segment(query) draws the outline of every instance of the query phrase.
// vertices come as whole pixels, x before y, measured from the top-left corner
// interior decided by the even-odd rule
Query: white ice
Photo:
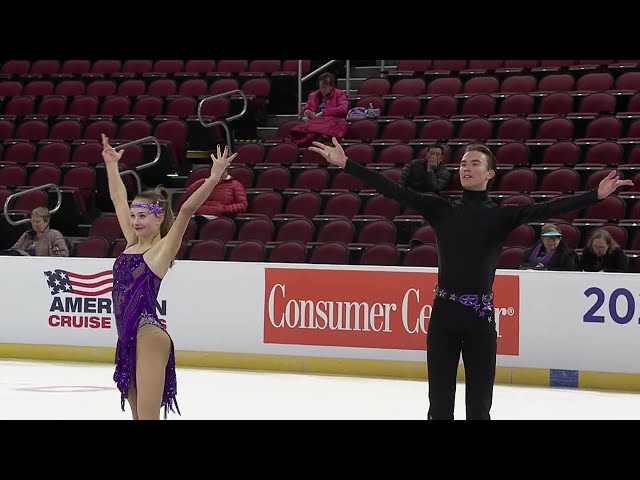
[[[388,419],[425,420],[428,405],[426,381],[230,370],[185,368],[178,366],[178,402],[183,416],[169,413],[168,420],[223,419]],[[113,366],[104,364],[0,360],[0,419],[83,419],[130,420],[130,409],[121,412],[119,394],[112,380]],[[494,420],[509,419],[640,419],[640,393],[502,385],[496,384],[491,416]],[[456,419],[464,419],[464,383],[458,383],[455,412]]]

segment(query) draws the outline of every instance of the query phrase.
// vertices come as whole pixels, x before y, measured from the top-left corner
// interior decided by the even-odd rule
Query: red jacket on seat
[[[221,216],[227,214],[232,214],[244,212],[248,209],[248,203],[245,190],[242,184],[236,180],[231,178],[226,180],[221,180],[216,186],[200,208],[196,212],[196,214]],[[185,192],[185,199],[189,198],[204,182],[204,178],[193,183]]]

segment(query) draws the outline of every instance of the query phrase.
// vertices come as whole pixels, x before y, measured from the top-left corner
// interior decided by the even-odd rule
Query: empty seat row
[[[62,62],[58,60],[44,59],[35,61],[23,60],[9,60],[4,62],[0,68],[0,74],[18,76],[30,74],[35,75],[49,76],[57,74],[68,75],[98,74],[105,75],[120,73],[128,73],[138,75],[154,72],[169,74],[174,74],[183,72],[203,74],[210,72],[224,72],[237,73],[246,71],[268,73],[283,71],[298,72],[298,60],[214,60],[204,59],[180,60],[163,59],[155,60],[112,60],[102,59],[93,61],[77,59]],[[303,60],[303,73],[308,73],[310,69],[310,60]]]
[[[197,96],[215,95],[233,90],[240,89],[247,95],[269,97],[271,80],[262,78],[253,78],[245,80],[241,85],[236,79],[228,79],[222,78],[209,83],[203,79],[192,79],[179,83],[172,79],[157,79],[149,81],[134,79],[126,80],[118,84],[112,80],[95,80],[89,83],[78,80],[68,80],[55,84],[51,81],[45,80],[32,81],[26,84],[16,81],[8,81],[0,82],[0,96],[6,97],[11,100],[20,97],[38,98],[54,95],[66,97],[76,97],[84,95],[100,97],[106,97],[116,95],[131,97],[146,95],[165,97],[176,95],[199,97]]]
[[[251,169],[246,166],[237,165],[230,170],[231,176],[242,184],[248,191],[273,190],[280,192],[290,190],[296,191],[307,190],[321,192],[328,189],[356,191],[365,191],[369,188],[358,179],[339,170],[329,170],[322,167],[307,168],[296,172],[283,166],[266,164],[259,168]],[[565,192],[580,191],[595,183],[612,170],[603,163],[579,164],[574,168],[557,164],[544,164],[531,166],[515,165],[507,165],[512,168],[499,169],[493,188],[497,190],[499,185],[507,185],[515,179],[527,179],[521,182],[524,191],[530,192],[538,189]],[[398,183],[403,171],[398,167],[386,168],[380,171],[377,164],[367,164],[368,168],[372,168],[393,181]],[[640,165],[635,169],[625,170],[621,175],[632,179],[636,185],[626,188],[622,191],[629,192],[639,191]],[[195,170],[188,176],[185,188],[209,176],[210,168],[203,167]],[[448,190],[461,190],[457,166],[451,164],[450,169],[451,177]],[[565,188],[548,188],[545,186],[558,186],[563,184]]]
[[[392,96],[367,95],[350,97],[350,108],[356,107],[380,109],[382,119],[394,117],[419,118],[436,118],[441,117],[454,119],[472,116],[496,117],[537,115],[541,114],[566,115],[573,113],[592,114],[608,114],[640,112],[640,94],[624,94],[605,92],[596,92],[578,96],[572,95],[566,92],[556,92],[545,95],[537,95],[526,93],[517,93],[506,95],[475,94],[467,96],[443,95],[421,97],[412,95]]]
[[[531,139],[524,141],[501,139],[490,139],[487,144],[493,151],[499,165],[521,165],[541,163],[554,163],[568,165],[580,163],[595,163],[605,165],[634,164],[640,163],[640,137],[630,142],[606,140],[595,138],[584,141],[542,139]],[[366,143],[343,141],[342,145],[349,158],[363,165],[376,164],[386,164],[402,166],[416,158],[425,158],[425,153],[428,147],[438,141],[434,139],[418,139],[405,143],[394,140],[385,140]],[[323,166],[328,165],[324,157],[308,149],[300,149],[290,142],[241,144],[236,147],[237,157],[233,165],[245,165],[259,167],[264,163],[300,168],[316,165]],[[471,140],[450,142],[441,142],[444,163],[459,163],[467,145]]]
[[[0,152],[0,161],[7,163],[29,163],[37,160],[59,164],[69,161],[88,163],[101,163],[103,158],[97,154],[100,149],[101,134],[106,134],[115,145],[155,135],[162,148],[164,146],[174,166],[179,166],[185,157],[188,131],[185,121],[169,119],[153,125],[146,120],[136,119],[118,127],[112,120],[99,120],[91,123],[85,127],[78,121],[72,120],[57,123],[50,128],[44,121],[33,120],[20,125],[17,133],[28,138],[4,138]],[[139,144],[125,149],[125,155],[130,155],[130,159],[125,159],[126,164],[132,166],[138,165],[141,161],[142,150]],[[10,122],[0,120],[0,132],[5,128],[8,134],[13,127]],[[46,150],[47,158],[42,157],[42,149]],[[82,151],[83,157],[79,157],[78,149]],[[95,146],[84,146],[91,143]]]
[[[640,89],[640,72],[628,72],[616,78],[610,72],[587,73],[577,79],[569,73],[560,73],[547,75],[538,80],[536,76],[529,74],[512,75],[500,80],[497,75],[476,76],[466,79],[460,76],[441,76],[427,80],[417,77],[400,79],[393,83],[386,78],[369,78],[363,81],[357,90],[357,95],[419,95],[501,93],[562,92],[574,91],[579,92],[586,92],[614,90],[629,90],[636,91]]]
[[[640,124],[632,123],[625,131],[621,120],[613,116],[603,116],[585,120],[584,131],[579,131],[577,122],[581,122],[580,118],[573,119],[551,115],[536,121],[521,117],[501,119],[495,123],[485,118],[465,119],[455,123],[448,119],[427,120],[421,124],[408,119],[398,119],[383,123],[367,119],[358,120],[350,124],[345,140],[368,142],[375,140],[385,140],[407,142],[417,139],[447,141],[451,140],[486,141],[491,139],[518,140],[536,139],[553,140],[588,138],[613,139],[626,138],[636,138]]]
[[[195,115],[201,98],[197,97],[176,95],[164,98],[151,95],[141,95],[133,98],[126,96],[118,95],[108,96],[102,100],[98,97],[82,95],[74,98],[56,95],[48,95],[37,102],[33,97],[25,96],[14,97],[5,103],[3,113],[0,118],[14,123],[36,119],[47,121],[53,123],[70,119],[77,119],[83,121],[92,121],[94,116],[103,117],[140,116],[148,118],[159,116],[167,116],[184,117]],[[229,116],[230,101],[226,96],[208,101],[202,105],[201,112],[202,116],[214,116],[219,119]]]
[[[484,70],[497,70],[502,68],[509,69],[526,69],[530,70],[540,67],[551,67],[566,68],[574,66],[606,66],[618,64],[639,64],[640,60],[517,60],[513,59],[499,60],[483,60],[479,59],[465,60],[449,60],[440,59],[436,60],[399,60],[396,71],[409,71],[424,72],[433,70],[437,71],[440,70],[461,71],[466,69],[473,70],[483,69]]]
[[[296,241],[289,241],[269,246],[257,240],[249,240],[227,244],[219,240],[209,240],[183,243],[175,259],[179,260],[255,262],[328,264],[345,265],[349,264],[393,266],[399,265],[411,267],[438,267],[438,254],[435,244],[427,243],[407,249],[388,243],[379,243],[355,250],[340,242],[327,242],[310,247]],[[111,245],[102,237],[90,237],[75,244],[72,250],[72,256],[102,258],[110,256],[115,257],[124,249],[124,241],[118,241]],[[520,246],[505,246],[497,260],[497,267],[503,269],[517,269],[524,260],[525,248]],[[639,271],[636,254],[632,263],[632,271]],[[632,255],[638,252],[628,251]]]

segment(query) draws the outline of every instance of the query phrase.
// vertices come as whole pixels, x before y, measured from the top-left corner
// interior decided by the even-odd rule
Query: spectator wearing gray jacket
[[[62,234],[57,230],[49,228],[50,216],[49,210],[45,207],[37,207],[32,211],[31,218],[32,229],[24,233],[12,247],[14,249],[23,251],[33,256],[69,256],[69,250]]]

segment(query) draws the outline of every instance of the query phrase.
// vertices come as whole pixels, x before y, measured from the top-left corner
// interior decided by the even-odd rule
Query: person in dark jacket
[[[439,144],[434,144],[427,148],[426,158],[415,159],[403,168],[399,181],[400,186],[421,193],[425,193],[429,192],[438,193],[442,190],[445,190],[449,183],[451,174],[442,162],[444,153],[444,147]]]
[[[591,234],[583,251],[580,265],[580,269],[584,271],[595,272],[603,271],[608,272],[627,272],[629,268],[629,259],[608,231],[604,229],[597,229]]]
[[[541,231],[541,240],[534,245],[525,252],[523,262],[520,268],[530,268],[563,271],[576,271],[578,260],[577,254],[562,240],[562,233],[555,224],[548,223],[542,226]]]

